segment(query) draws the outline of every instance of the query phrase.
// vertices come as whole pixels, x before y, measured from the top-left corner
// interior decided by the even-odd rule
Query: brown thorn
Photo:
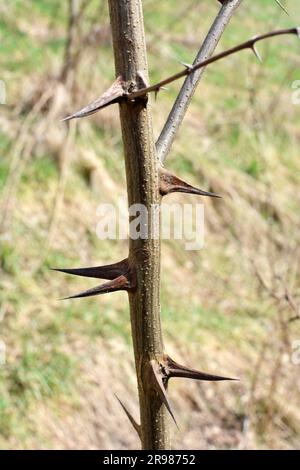
[[[102,279],[112,280],[121,275],[126,273],[129,268],[128,258],[121,261],[113,264],[101,266],[82,268],[70,268],[72,269],[67,268],[63,269],[59,268],[51,268],[52,270],[64,273],[78,276]]]
[[[129,290],[128,281],[126,277],[122,275],[115,279],[106,283],[87,290],[75,295],[64,298],[61,300],[66,300],[71,299],[87,297],[105,294],[105,293],[109,293],[122,290]]]
[[[126,96],[125,82],[121,76],[119,76],[107,91],[106,91],[97,99],[88,105],[77,112],[66,117],[61,121],[67,121],[72,119],[85,117],[93,114],[107,106],[118,102],[124,97]]]
[[[61,299],[63,300],[87,297],[99,295],[112,292],[125,290],[126,291],[133,291],[136,287],[136,276],[134,268],[130,268],[126,273],[106,283],[87,290],[75,295]]]
[[[114,394],[120,405],[121,406],[130,422],[137,433],[140,438],[141,436],[141,427],[136,421],[116,394]]]
[[[180,192],[190,194],[194,194],[208,197],[221,198],[217,194],[199,189],[192,186],[180,179],[175,175],[164,168],[162,166],[159,173],[160,181],[160,194],[163,196],[175,192]]]
[[[153,385],[155,390],[158,394],[166,407],[172,418],[178,429],[179,429],[174,415],[172,411],[168,396],[166,390],[163,380],[163,377],[160,371],[160,366],[155,360],[151,360],[150,365],[152,373]]]
[[[167,381],[168,380],[173,377],[180,378],[180,377],[185,378],[189,378],[194,380],[211,381],[223,381],[227,380],[232,381],[236,381],[240,379],[219,376],[210,374],[198,371],[187,367],[177,363],[171,359],[168,355],[165,355],[162,365]]]

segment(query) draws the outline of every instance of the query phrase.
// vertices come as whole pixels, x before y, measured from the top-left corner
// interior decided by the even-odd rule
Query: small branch
[[[286,9],[283,4],[282,4],[280,0],[275,0],[276,2],[284,12],[288,15],[289,15],[288,11]]]
[[[156,143],[157,155],[161,162],[164,162],[169,152],[186,113],[191,100],[204,72],[205,68],[200,68],[187,76],[184,82],[160,135]],[[240,5],[243,0],[226,0],[223,4],[202,45],[193,63],[195,65],[205,60],[213,54],[224,31],[235,11]]]
[[[294,27],[296,28],[291,28],[274,31],[257,36],[251,39],[232,48],[215,55],[210,58],[205,60],[190,67],[187,67],[183,70],[155,84],[148,87],[141,88],[136,91],[127,94],[126,96],[127,100],[135,100],[135,99],[146,95],[149,93],[153,92],[157,93],[162,87],[171,83],[179,79],[189,75],[198,70],[205,67],[210,64],[218,61],[224,58],[246,49],[249,49],[255,52],[255,47],[256,43],[269,38],[284,35],[297,35],[300,39],[300,27]]]
[[[141,427],[136,421],[123,403],[118,397],[116,394],[115,396],[119,403],[126,415],[134,429],[137,433],[140,438],[141,436]]]
[[[284,29],[271,32],[260,35],[253,38],[230,49],[226,50],[192,66],[186,66],[185,69],[151,86],[142,86],[134,91],[129,91],[132,85],[132,81],[127,81],[120,75],[110,88],[100,97],[79,111],[61,120],[65,121],[77,118],[86,117],[96,112],[105,107],[115,103],[120,103],[125,101],[129,102],[145,96],[149,93],[153,92],[156,93],[166,85],[186,76],[188,76],[212,63],[216,62],[224,58],[246,49],[252,50],[256,56],[256,57],[260,59],[260,57],[256,48],[256,43],[269,38],[284,35],[297,35],[300,39],[300,27],[293,27],[295,28]]]
[[[63,83],[67,83],[69,78],[70,74],[72,74],[74,62],[73,61],[74,46],[76,41],[76,35],[77,37],[76,30],[78,21],[79,13],[79,4],[78,0],[69,0],[69,16],[68,33],[65,51],[64,63],[60,79]]]

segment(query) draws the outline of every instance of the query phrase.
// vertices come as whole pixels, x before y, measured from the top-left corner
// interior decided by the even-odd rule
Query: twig
[[[289,323],[291,323],[297,320],[300,320],[300,308],[296,303],[294,299],[288,289],[286,287],[285,295],[285,299],[288,303],[292,310],[294,311],[295,315],[289,319]]]
[[[284,35],[294,34],[300,38],[300,27],[291,28],[278,30],[259,35],[253,38],[230,49],[226,50],[190,67],[185,67],[185,69],[151,86],[140,88],[139,90],[126,94],[126,97],[129,101],[146,95],[152,92],[158,92],[162,87],[191,74],[197,70],[205,67],[210,64],[218,61],[224,58],[246,49],[250,49],[257,55],[257,51],[255,47],[256,43],[269,38]]]
[[[169,153],[179,128],[183,120],[191,100],[204,72],[205,68],[200,68],[187,76],[169,115],[158,139],[156,143],[157,156],[163,163]],[[192,65],[194,65],[205,60],[213,54],[224,31],[235,11],[240,5],[243,0],[226,0],[223,4],[202,45]]]

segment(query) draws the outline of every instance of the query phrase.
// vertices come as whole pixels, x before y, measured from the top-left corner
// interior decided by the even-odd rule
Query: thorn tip
[[[61,119],[61,121],[68,121],[72,119],[80,118],[89,116],[109,105],[118,102],[125,97],[126,93],[125,88],[125,83],[122,77],[120,75],[111,86],[111,87],[98,98],[85,107],[78,111]]]

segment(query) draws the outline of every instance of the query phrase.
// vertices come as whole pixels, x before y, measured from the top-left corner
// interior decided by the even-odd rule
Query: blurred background
[[[117,261],[127,256],[127,241],[100,241],[96,234],[98,205],[126,198],[125,173],[117,105],[112,106],[91,117],[72,123],[70,127],[59,120],[96,98],[113,82],[114,68],[107,2],[103,0],[56,1],[52,0],[0,2],[0,78],[6,85],[6,104],[0,106],[0,334],[1,346],[0,385],[0,449],[131,449],[140,446],[137,438],[113,393],[117,394],[135,417],[139,417],[127,298],[125,292],[95,298],[61,302],[57,300],[94,285],[94,281],[51,272],[49,268],[98,265]],[[205,247],[198,252],[186,251],[184,241],[164,241],[162,249],[162,318],[166,350],[175,360],[201,370],[241,378],[239,383],[192,383],[186,379],[170,382],[170,394],[180,431],[172,425],[173,446],[178,449],[260,449],[269,448],[292,449],[299,447],[299,349],[300,262],[300,195],[299,124],[300,106],[295,99],[294,81],[300,80],[300,46],[295,37],[288,36],[259,43],[263,66],[247,51],[224,60],[207,69],[168,160],[168,168],[190,183],[223,195],[222,201],[205,199]],[[143,0],[151,82],[180,70],[179,61],[191,63],[219,7],[218,2]],[[259,33],[300,24],[299,0],[286,0],[287,16],[273,0],[244,2],[220,41],[219,52]],[[152,101],[155,136],[158,136],[180,86],[180,82],[170,86]],[[198,202],[195,196],[171,195],[169,202]]]

